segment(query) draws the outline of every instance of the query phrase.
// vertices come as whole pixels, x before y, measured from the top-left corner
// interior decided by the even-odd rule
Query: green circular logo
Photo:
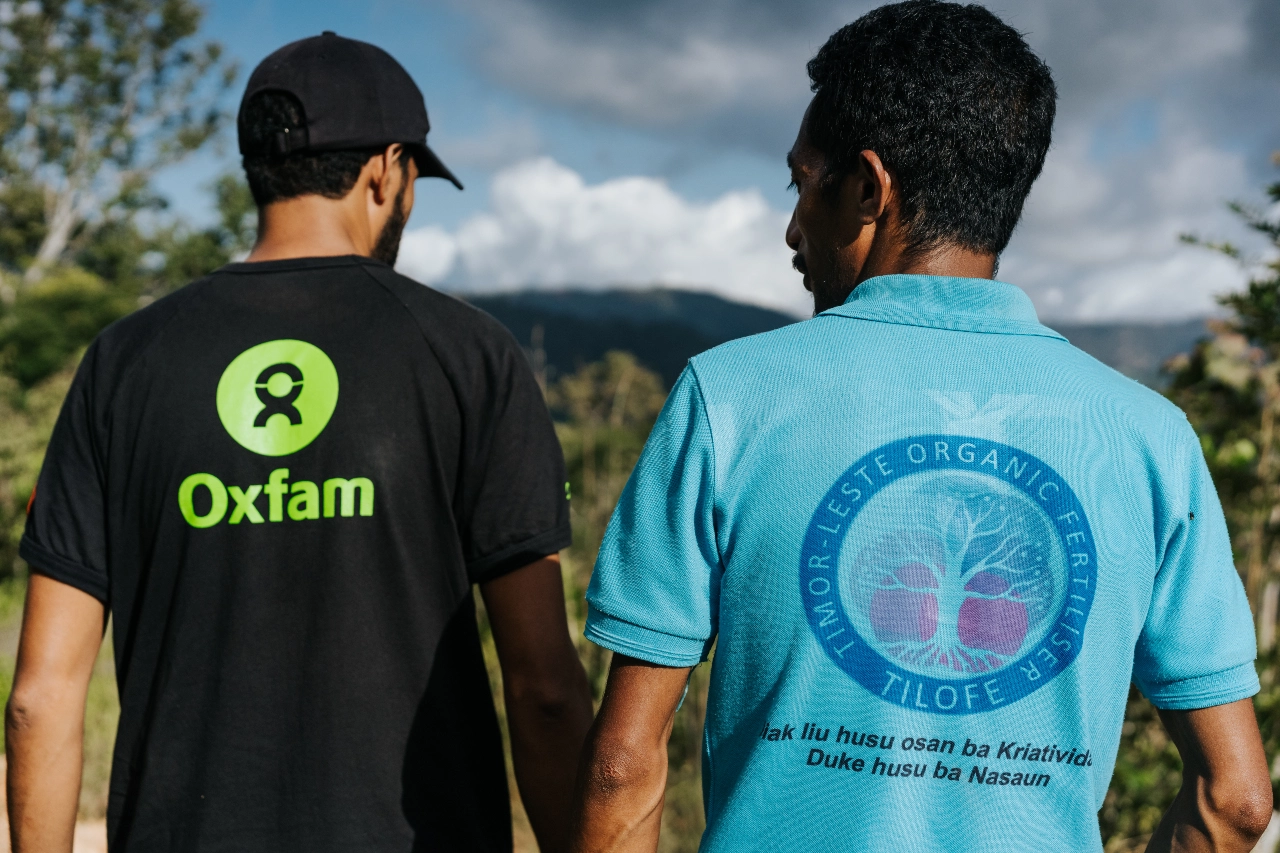
[[[228,365],[218,384],[216,399],[219,416],[227,432],[242,446],[256,453],[268,456],[282,456],[294,453],[309,445],[325,428],[336,407],[339,385],[337,373],[331,360],[322,350],[307,342],[287,339],[259,344],[240,354]]]

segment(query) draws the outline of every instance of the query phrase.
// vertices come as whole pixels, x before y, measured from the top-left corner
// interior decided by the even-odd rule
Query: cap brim
[[[452,183],[460,190],[465,189],[460,181],[443,163],[439,157],[424,143],[411,145],[419,171],[419,177],[433,177],[446,179]]]

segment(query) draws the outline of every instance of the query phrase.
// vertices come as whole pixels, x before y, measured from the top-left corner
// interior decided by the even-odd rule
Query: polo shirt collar
[[[886,275],[869,279],[858,285],[842,305],[824,312],[821,316],[843,316],[873,321],[969,332],[1041,336],[1065,340],[1063,336],[1041,324],[1030,299],[1019,287],[997,280],[917,275]]]

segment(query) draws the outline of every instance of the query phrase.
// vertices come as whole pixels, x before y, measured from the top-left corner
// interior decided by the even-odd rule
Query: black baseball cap
[[[385,51],[373,45],[328,32],[288,44],[264,59],[250,75],[237,121],[239,149],[242,156],[280,156],[297,151],[331,151],[378,147],[400,142],[410,148],[422,177],[446,178],[461,190],[462,184],[425,143],[430,126],[422,93],[403,67]],[[244,106],[255,94],[268,91],[286,92],[296,98],[303,108],[303,128],[297,129],[282,128],[268,143],[256,145],[245,135]]]

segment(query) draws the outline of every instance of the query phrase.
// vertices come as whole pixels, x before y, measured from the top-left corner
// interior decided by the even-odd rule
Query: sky
[[[381,45],[404,65],[423,91],[433,126],[428,141],[467,186],[463,193],[441,180],[420,181],[397,268],[427,284],[458,292],[496,292],[527,288],[676,286],[703,290],[804,316],[813,306],[791,264],[783,233],[794,201],[784,160],[810,96],[805,65],[832,32],[879,3],[860,0],[391,0],[208,0],[203,36],[221,42],[241,66],[240,82],[227,103],[234,110],[246,75],[267,53],[290,41],[328,30]],[[1225,206],[1234,199],[1266,210],[1262,187],[1280,178],[1271,157],[1280,137],[1280,1],[1265,0],[988,0],[985,5],[1019,30],[1053,71],[1060,95],[1053,147],[1000,268],[1000,278],[1026,289],[1044,319],[1080,321],[1181,319],[1213,312],[1215,295],[1240,287],[1247,273],[1226,257],[1178,241],[1186,233],[1239,243],[1254,262],[1267,258],[1265,244],[1252,238]],[[197,223],[211,218],[210,181],[239,166],[232,134],[219,144],[161,175],[159,183],[179,214]]]

